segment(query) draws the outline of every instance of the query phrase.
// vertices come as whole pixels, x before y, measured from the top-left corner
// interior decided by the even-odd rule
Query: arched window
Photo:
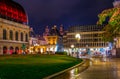
[[[7,47],[5,45],[3,48],[3,54],[7,54]]]
[[[16,35],[15,40],[18,41],[18,32],[16,32],[15,35],[15,37]]]
[[[10,40],[13,40],[13,31],[11,29],[9,35],[10,33],[10,38],[9,36]]]
[[[23,41],[23,33],[21,33],[21,41]]]
[[[9,49],[10,54],[13,54],[14,50],[15,49],[11,46]]]
[[[18,54],[19,52],[19,48],[17,46],[15,49],[15,54]]]
[[[6,40],[7,38],[7,33],[6,29],[3,29],[3,39]]]
[[[28,42],[28,34],[26,34],[25,37],[25,41]]]

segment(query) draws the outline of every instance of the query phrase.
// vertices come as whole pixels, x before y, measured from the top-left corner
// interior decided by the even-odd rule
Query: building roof
[[[33,29],[34,28],[30,28],[30,37],[36,37],[36,35]]]
[[[50,31],[50,35],[52,36],[56,35],[60,36],[60,33],[56,26],[53,26]]]
[[[106,26],[104,25],[84,25],[82,26],[71,26],[68,30],[68,32],[85,32],[96,31],[100,31]]]

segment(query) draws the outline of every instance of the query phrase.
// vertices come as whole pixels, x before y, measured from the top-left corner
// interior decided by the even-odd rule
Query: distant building
[[[84,26],[71,26],[68,30],[66,34],[66,35],[63,36],[63,42],[65,51],[72,52],[70,51],[79,52],[86,52],[86,49],[90,48],[88,49],[92,52],[100,52],[104,50],[104,53],[107,49],[108,51],[108,43],[103,41],[101,36],[102,36],[103,33],[102,28],[105,26],[91,25],[88,25]],[[80,39],[78,42],[77,39],[75,37],[76,34],[80,34]],[[74,45],[74,51],[73,48],[71,46],[72,45]]]
[[[46,52],[46,47],[47,43],[45,39],[44,40],[43,36],[37,35],[35,34],[33,29],[31,27],[30,34],[29,47],[29,54],[42,54]]]
[[[57,52],[60,51],[58,52],[63,51],[63,45],[62,40],[63,42],[62,38],[64,37],[62,37],[64,33],[63,26],[60,26],[60,30],[58,30],[56,25],[54,25],[49,31],[48,26],[45,28],[45,33],[44,31],[43,36],[47,42],[48,43],[46,47],[46,51],[55,52]]]
[[[0,54],[20,54],[26,49],[29,47],[29,26],[26,24],[28,24],[28,20],[27,15],[24,9],[21,5],[17,3],[12,0],[0,0]]]

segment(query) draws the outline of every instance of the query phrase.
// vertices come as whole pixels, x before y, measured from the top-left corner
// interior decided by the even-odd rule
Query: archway
[[[38,52],[36,53],[41,54],[40,48],[37,49]]]
[[[11,46],[9,52],[11,53],[9,54],[13,54],[14,50],[15,49]]]
[[[7,54],[7,47],[5,45],[3,48],[3,54]]]
[[[18,54],[19,52],[19,48],[17,46],[15,49],[15,54]]]

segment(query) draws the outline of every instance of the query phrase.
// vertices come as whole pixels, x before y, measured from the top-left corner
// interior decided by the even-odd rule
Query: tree
[[[22,44],[22,50],[25,50],[26,49],[26,45],[24,44]]]
[[[120,29],[120,8],[113,8],[109,9],[102,11],[103,12],[98,15],[99,19],[97,23],[97,24],[101,25],[105,24],[105,28],[104,26],[103,30],[104,32],[102,37],[103,37],[104,40],[110,42],[114,42],[114,38],[115,38],[119,35]],[[107,20],[108,18],[108,22]],[[104,23],[108,23],[106,24]]]

